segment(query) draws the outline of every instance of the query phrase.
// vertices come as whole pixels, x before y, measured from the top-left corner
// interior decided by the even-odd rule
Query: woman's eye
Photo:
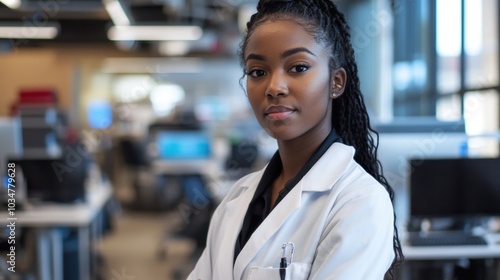
[[[266,74],[265,71],[257,69],[255,70],[250,70],[246,72],[246,74],[252,77],[260,77],[265,75]]]
[[[309,66],[305,65],[297,65],[293,66],[290,70],[290,72],[304,72],[308,70],[309,68]]]

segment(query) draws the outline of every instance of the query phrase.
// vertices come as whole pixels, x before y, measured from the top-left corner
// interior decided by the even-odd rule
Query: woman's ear
[[[340,97],[343,93],[344,92],[347,80],[347,74],[344,68],[338,68],[333,71],[331,78],[331,82],[330,97],[333,99]]]

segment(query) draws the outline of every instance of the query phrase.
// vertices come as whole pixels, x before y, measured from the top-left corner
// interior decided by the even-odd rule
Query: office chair
[[[123,157],[124,162],[132,177],[132,185],[134,192],[134,200],[130,205],[133,209],[140,210],[160,211],[174,208],[181,200],[182,191],[174,184],[170,184],[166,177],[153,172],[151,164],[152,159],[148,156],[147,147],[148,141],[140,139],[121,139],[119,142],[119,149]]]
[[[178,178],[183,191],[183,199],[178,208],[179,213],[182,218],[184,223],[182,228],[174,232],[168,231],[161,241],[157,254],[160,259],[164,259],[167,254],[166,250],[170,242],[174,242],[180,239],[185,239],[192,240],[195,244],[195,250],[192,255],[195,256],[199,255],[206,245],[206,239],[208,232],[209,225],[212,214],[216,207],[216,203],[212,195],[209,191],[202,175],[198,174],[190,175],[179,175]]]
[[[179,187],[181,191],[181,200],[176,209],[184,222],[179,230],[172,232],[171,224],[162,238],[158,247],[157,256],[161,259],[165,258],[167,254],[167,249],[170,243],[180,240],[192,240],[196,248],[193,256],[202,251],[206,244],[206,238],[211,217],[216,205],[215,201],[210,193],[202,171],[192,171],[192,173],[165,172],[164,177],[168,184],[174,185]],[[172,121],[167,123],[155,123],[150,125],[149,130],[150,137],[156,141],[159,146],[165,148],[164,153],[159,147],[159,158],[166,161],[187,160],[188,162],[192,160],[208,160],[210,156],[210,141],[205,139],[208,135],[193,115],[188,113],[176,121]],[[168,136],[175,140],[169,143]],[[185,142],[193,147],[183,146]],[[200,138],[193,139],[193,135]]]
[[[127,138],[125,139],[121,139],[119,143],[119,147],[123,156],[124,161],[128,166],[135,167],[149,167],[150,163],[150,159],[148,158],[146,149],[146,145],[145,141]]]

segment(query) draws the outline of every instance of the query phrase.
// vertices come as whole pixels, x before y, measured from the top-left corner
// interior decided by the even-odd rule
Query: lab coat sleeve
[[[361,280],[382,280],[394,258],[393,244],[394,220],[392,204],[388,194],[381,185],[371,184],[340,198],[330,215],[328,223],[323,234],[314,259],[309,279]]]

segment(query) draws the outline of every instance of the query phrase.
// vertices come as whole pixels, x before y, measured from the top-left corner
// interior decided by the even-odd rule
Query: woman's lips
[[[295,111],[294,109],[284,106],[277,106],[273,105],[273,106],[268,107],[265,112],[265,114],[269,119],[274,120],[282,120],[287,118],[292,115]]]

